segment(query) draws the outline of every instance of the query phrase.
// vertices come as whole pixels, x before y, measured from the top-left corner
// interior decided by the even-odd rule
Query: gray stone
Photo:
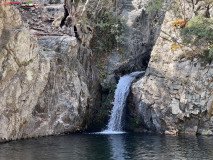
[[[162,31],[152,51],[150,61],[144,78],[138,81],[132,85],[132,89],[133,99],[135,99],[135,107],[139,110],[142,106],[142,102],[149,106],[150,110],[162,110],[158,114],[154,112],[151,116],[147,115],[152,120],[156,115],[161,123],[152,123],[153,127],[148,127],[148,129],[153,130],[153,128],[161,128],[158,130],[169,130],[166,128],[179,128],[179,126],[185,126],[185,134],[196,134],[198,130],[202,134],[212,134],[211,120],[212,116],[212,90],[213,82],[211,77],[212,69],[212,63],[203,67],[202,63],[198,59],[190,60],[185,59],[179,60],[179,56],[191,50],[185,46],[172,52],[172,42],[164,39],[174,37],[178,42],[182,41],[180,36],[179,29],[175,29],[171,22],[178,19],[172,12],[168,11],[165,16],[164,22],[161,28]],[[186,4],[187,12],[187,18],[192,18],[195,14],[191,5],[192,4]],[[200,9],[200,3],[193,7]],[[197,11],[202,15],[202,9]],[[144,125],[149,126],[147,120]],[[158,80],[159,77],[163,77],[161,81]],[[146,119],[145,115],[142,119]],[[141,99],[138,97],[144,97]]]

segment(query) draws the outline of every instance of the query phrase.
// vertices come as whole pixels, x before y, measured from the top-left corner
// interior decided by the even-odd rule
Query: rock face
[[[23,27],[20,16],[17,10],[14,9],[9,6],[3,5],[5,6],[0,6],[1,27],[0,28],[1,37],[0,44],[0,98],[0,139],[7,139],[5,140],[20,138],[22,137],[22,132],[26,124],[32,116],[32,112],[38,100],[38,98],[44,89],[47,82],[48,74],[50,69],[50,65],[48,59],[41,59],[36,42],[30,35],[29,29]]]
[[[116,16],[117,20],[122,19],[124,23],[125,34],[123,34],[125,43],[124,45],[118,44],[118,48],[114,48],[111,52],[107,54],[103,52],[97,53],[94,51],[94,47],[90,43],[90,35],[96,34],[95,25],[92,29],[92,33],[90,33],[82,27],[77,30],[88,34],[83,34],[83,36],[79,33],[82,40],[82,44],[86,47],[90,47],[93,51],[90,62],[91,66],[88,70],[90,74],[88,76],[90,80],[89,88],[92,88],[91,92],[91,96],[87,117],[93,116],[87,120],[92,123],[92,128],[96,128],[95,132],[99,130],[106,126],[109,116],[109,111],[111,110],[112,106],[114,91],[117,83],[120,76],[126,74],[136,71],[141,70],[146,68],[149,60],[149,56],[152,48],[159,34],[159,29],[164,17],[164,12],[154,12],[147,14],[146,11],[146,6],[149,1],[135,0],[120,0],[116,1],[112,0],[87,0],[81,12],[83,16],[80,26],[84,26],[86,23],[88,27],[93,25],[91,24],[100,22],[103,18],[105,13],[112,13],[112,16]],[[156,23],[151,22],[156,18]],[[84,57],[83,59],[84,61],[89,58]],[[95,46],[96,49],[99,46]],[[94,23],[89,23],[92,21]],[[93,38],[91,41],[93,42]]]
[[[161,29],[162,31],[155,45],[151,54],[151,58],[145,76],[134,84],[132,87],[133,101],[136,108],[135,112],[141,113],[137,115],[141,118],[143,126],[147,129],[153,131],[170,133],[174,130],[184,134],[213,134],[213,124],[212,111],[213,97],[212,92],[213,88],[212,78],[213,68],[213,64],[205,64],[199,59],[195,58],[192,60],[188,60],[185,58],[180,59],[180,56],[190,49],[181,45],[174,49],[174,43],[172,38],[175,38],[177,43],[181,43],[181,39],[179,35],[179,30],[172,25],[172,21],[178,20],[171,11],[166,13],[165,19]],[[201,14],[206,11],[198,4],[194,6],[195,10]],[[194,16],[194,11],[189,9],[193,8],[189,6],[187,9],[187,15],[189,19]],[[195,8],[202,8],[199,10]],[[210,11],[211,15],[213,15]]]
[[[45,47],[46,51],[48,49],[50,50],[46,52],[50,60],[50,70],[48,78],[48,82],[43,92],[39,97],[38,102],[35,107],[32,113],[32,117],[29,124],[26,128],[26,133],[28,136],[47,135],[58,134],[68,132],[73,132],[79,129],[84,117],[85,112],[87,104],[89,94],[86,81],[84,69],[80,63],[77,59],[77,45],[76,38],[67,36],[57,37],[51,37],[47,36],[38,41],[40,45]]]
[[[43,8],[34,8],[28,9],[19,7],[15,9],[9,5],[0,5],[0,132],[0,141],[13,140],[23,138],[66,133],[88,128],[88,124],[96,125],[99,129],[107,122],[107,118],[111,109],[116,83],[121,75],[146,68],[153,45],[155,44],[149,65],[144,78],[137,81],[132,87],[131,101],[133,108],[129,112],[134,112],[133,116],[141,118],[135,122],[140,121],[147,130],[162,132],[174,130],[184,133],[194,134],[198,132],[202,134],[212,134],[212,117],[213,107],[212,82],[213,64],[203,65],[198,59],[190,60],[178,58],[187,48],[174,47],[173,38],[180,42],[179,31],[172,26],[171,22],[177,18],[171,13],[167,11],[162,28],[161,34],[160,27],[164,17],[164,12],[158,12],[146,13],[147,0],[97,0],[75,1],[76,5],[66,4],[65,11],[63,4],[69,1],[59,0],[39,0]],[[125,18],[124,22],[127,28],[125,38],[127,45],[122,46],[124,50],[124,55],[118,54],[119,47],[108,53],[106,62],[102,59],[106,54],[100,58],[93,51],[91,43],[95,31],[91,21],[95,22],[106,12],[111,12],[120,18]],[[206,12],[199,3],[192,7],[197,12],[202,13]],[[188,17],[193,17],[195,13],[187,7]],[[212,10],[207,12],[212,16]]]
[[[115,72],[122,72],[126,74],[137,70],[141,70],[146,68],[149,60],[149,56],[153,46],[154,45],[159,34],[159,30],[164,18],[164,12],[155,12],[155,11],[148,13],[146,12],[147,4],[150,0],[119,0],[115,1],[111,0],[101,0],[96,3],[97,0],[89,0],[86,9],[84,13],[87,15],[88,19],[92,19],[96,23],[101,17],[104,13],[112,12],[114,16],[118,19],[122,19],[124,22],[125,30],[124,39],[122,39],[126,42],[122,45],[118,43],[118,51],[115,50],[107,56],[107,64],[104,71],[108,73],[107,74]]]
[[[19,13],[18,10],[8,5],[1,5],[0,10],[0,94],[0,141],[14,140],[22,138],[58,134],[68,132],[73,132],[78,130],[83,120],[87,104],[89,94],[87,85],[86,74],[83,67],[79,61],[77,55],[79,47],[76,38],[68,35],[62,36],[46,36],[38,37],[32,33],[36,33],[35,32],[24,26]],[[36,42],[36,38],[38,38],[38,42]]]

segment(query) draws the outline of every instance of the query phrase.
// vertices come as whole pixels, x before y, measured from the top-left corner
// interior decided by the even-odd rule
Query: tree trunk
[[[67,27],[74,27],[76,24],[76,12],[74,4],[74,1],[72,0],[65,0],[64,5],[65,12],[64,14],[64,18],[62,19],[61,26],[62,28],[65,24],[66,26]]]

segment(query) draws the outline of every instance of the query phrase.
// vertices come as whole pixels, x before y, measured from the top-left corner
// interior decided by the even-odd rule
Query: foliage
[[[108,56],[107,58],[101,60],[101,58],[99,58],[100,60],[100,62],[103,62],[101,64],[97,65],[96,66],[98,70],[99,76],[104,79],[108,78],[107,77],[107,73],[104,68],[106,64],[107,59],[108,61]]]
[[[184,43],[188,45],[193,45],[202,50],[203,50],[202,53],[207,54],[209,55],[207,56],[213,56],[213,22],[210,18],[206,18],[201,15],[195,17],[190,20],[188,26],[187,26],[181,30],[181,36],[183,40]]]
[[[206,130],[205,134],[208,135],[211,133],[211,130]]]
[[[168,1],[165,3],[164,4],[164,0],[150,0],[147,5],[146,13],[147,12],[158,11],[160,10],[165,11],[172,10],[176,16],[182,18],[185,22],[186,20],[186,4],[189,3],[194,7],[195,3],[193,0],[174,0]],[[209,10],[213,7],[213,0],[203,0],[199,7],[205,8]],[[197,11],[195,11],[195,14],[197,14]],[[209,18],[207,14],[205,16]],[[197,2],[196,3],[197,5]]]
[[[162,0],[152,0],[148,2],[146,11],[147,13],[153,11],[160,11],[158,10],[167,11],[172,10],[176,16],[183,18],[184,22],[186,20],[185,15],[186,11],[185,13],[185,0],[171,0],[171,1],[164,4],[164,1]]]
[[[161,9],[162,9],[163,5],[163,1],[161,0],[150,0],[146,6],[146,13],[150,12],[151,11],[157,11]]]
[[[190,43],[196,45],[204,44],[207,45],[213,45],[213,23],[211,19],[203,17],[202,15],[199,15],[190,20],[189,25],[182,30],[181,31],[181,35],[183,38],[184,42],[188,44]]]
[[[189,22],[185,21],[187,20],[181,19],[177,19],[177,20],[172,22],[172,24],[174,27],[183,28],[187,26],[188,26]]]
[[[187,57],[191,59],[196,56],[199,56],[205,61],[211,62],[213,59],[213,22],[211,18],[210,20],[208,13],[206,13],[202,15],[198,15],[191,19],[192,20],[187,20],[186,15],[186,3],[192,3],[192,5],[194,5],[193,1],[179,0],[173,0],[168,3],[168,7],[164,7],[163,9],[163,1],[159,0],[155,1],[156,0],[151,0],[148,7],[147,11],[165,10],[164,8],[167,10],[172,10],[176,16],[176,17],[180,17],[177,20],[172,22],[173,26],[180,29],[180,33],[182,40],[183,38],[183,43],[181,43],[181,45],[189,47],[193,50],[193,54],[188,52],[181,55],[181,58]],[[206,8],[206,10],[208,10],[213,7],[213,0],[205,0],[200,7]],[[179,44],[177,45],[173,42],[171,46],[171,49],[173,53],[176,49],[180,49]]]
[[[110,110],[112,109],[112,103],[114,99],[114,96],[117,84],[113,83],[106,83],[104,84],[105,86],[108,90],[108,92],[107,93],[103,93],[102,98],[102,104],[101,108],[103,108],[99,110],[97,116],[95,116],[94,122],[97,123],[103,124],[102,125],[102,129],[104,124],[105,126],[107,121],[108,122]]]
[[[105,83],[105,86],[109,89],[109,93],[107,95],[105,100],[104,101],[104,105],[110,105],[114,99],[115,89],[116,91],[117,85],[118,84],[112,83]]]
[[[211,63],[213,59],[212,48],[208,49],[207,49],[202,52],[204,53],[200,55],[201,60],[206,63],[203,64],[207,65],[205,64],[210,64]]]
[[[94,30],[94,34],[95,32],[92,42],[93,50],[97,52],[104,52],[108,53],[110,52],[117,47],[117,43],[119,45],[124,45],[125,43],[124,39],[125,35],[124,32],[126,28],[124,24],[124,19],[122,18],[115,18],[117,17],[112,14],[114,13],[109,12],[105,12],[101,18],[101,21],[93,24],[95,29]]]

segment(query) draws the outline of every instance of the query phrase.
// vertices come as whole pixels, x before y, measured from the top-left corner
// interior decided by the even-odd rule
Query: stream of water
[[[130,88],[132,83],[138,75],[144,73],[144,71],[139,72],[139,71],[137,72],[133,72],[120,78],[119,83],[118,81],[117,87],[115,91],[114,100],[114,105],[112,110],[111,113],[109,122],[107,126],[107,129],[99,133],[106,134],[120,134],[124,133],[122,127],[123,129],[123,114],[124,108],[126,104],[126,100],[130,91]]]

